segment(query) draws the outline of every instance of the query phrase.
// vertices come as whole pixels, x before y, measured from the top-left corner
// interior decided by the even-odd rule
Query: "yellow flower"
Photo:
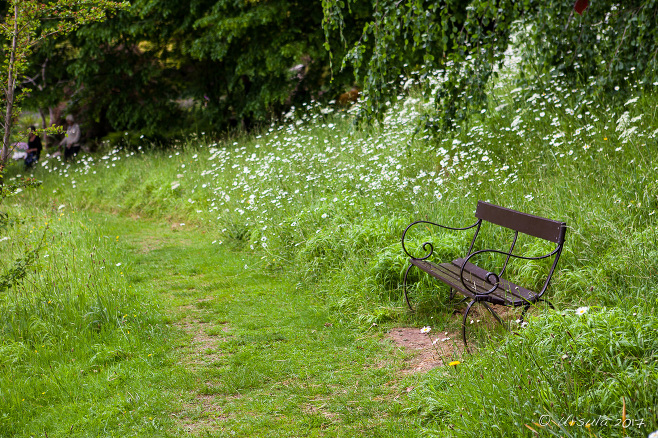
[[[568,426],[573,426],[575,425],[575,421],[573,420],[571,420],[568,424],[570,425]]]
[[[453,361],[448,364],[450,366],[456,366],[460,364],[462,362],[458,361]]]

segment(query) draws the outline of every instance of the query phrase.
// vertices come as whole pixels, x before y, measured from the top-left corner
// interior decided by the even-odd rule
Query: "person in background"
[[[67,128],[66,135],[59,145],[65,146],[64,151],[64,160],[67,161],[71,157],[77,155],[80,150],[80,129],[78,124],[74,122],[74,117],[70,114],[66,116]]]
[[[41,140],[38,134],[37,134],[35,126],[31,126],[30,129],[27,145],[27,154],[24,161],[26,170],[28,169],[38,162],[42,149],[42,145]]]

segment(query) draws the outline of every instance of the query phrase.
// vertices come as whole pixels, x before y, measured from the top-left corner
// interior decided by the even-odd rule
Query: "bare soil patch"
[[[461,337],[461,333],[457,331],[452,331],[421,333],[421,328],[411,327],[400,327],[391,329],[387,335],[387,338],[400,348],[413,354],[407,365],[403,373],[408,374],[423,372],[442,366],[447,366],[449,362],[460,359],[464,353],[464,347]]]
[[[208,331],[215,328],[215,325],[192,319],[188,317],[177,324],[187,333],[193,336],[189,346],[189,354],[186,358],[186,364],[190,366],[194,369],[218,361],[222,354],[217,348],[218,343],[226,339],[221,336],[208,334]],[[228,332],[229,328],[225,325],[220,327],[222,332]]]
[[[176,325],[191,336],[191,342],[184,348],[186,353],[181,356],[185,366],[193,372],[201,372],[202,368],[211,365],[222,357],[223,353],[218,349],[218,345],[224,338],[220,335],[214,334],[219,332],[227,333],[231,330],[227,325],[210,323],[202,321],[199,314],[201,311],[196,305],[180,306],[180,310],[187,315]],[[216,396],[197,392],[193,392],[189,400],[183,402],[181,412],[176,416],[179,426],[189,434],[196,435],[206,432],[215,432],[221,429],[223,421],[229,418],[222,410]],[[212,301],[212,297],[198,299],[198,302]],[[213,387],[213,382],[207,381],[206,386]]]
[[[466,353],[462,337],[461,328],[445,331],[439,331],[433,328],[429,333],[421,333],[421,328],[413,327],[398,327],[390,330],[387,336],[394,344],[407,352],[411,352],[412,356],[402,374],[410,374],[427,371],[434,368],[448,365],[451,361],[462,360]],[[480,327],[491,334],[499,325],[497,321],[484,306],[474,305],[466,321],[467,327],[466,334],[469,346],[469,351],[473,354],[477,349],[477,345],[473,342],[472,333],[476,327]],[[497,313],[505,324],[510,326],[512,330],[518,325],[516,322],[520,316],[522,308],[511,308],[499,306],[494,306],[493,310]],[[464,309],[459,310],[455,309],[453,317],[460,328]],[[532,308],[528,313],[532,313],[536,309]]]
[[[186,432],[193,435],[198,435],[203,432],[211,432],[219,430],[222,426],[222,422],[230,417],[222,413],[221,408],[217,402],[215,396],[199,394],[195,398],[195,404],[184,404],[184,414],[177,417],[178,422],[181,428]]]

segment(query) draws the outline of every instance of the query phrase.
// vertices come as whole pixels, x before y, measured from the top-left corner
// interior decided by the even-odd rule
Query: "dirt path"
[[[337,315],[328,313],[310,291],[299,290],[281,273],[266,272],[259,264],[259,259],[248,253],[232,252],[212,244],[207,235],[195,229],[152,224],[148,226],[138,225],[126,237],[136,259],[132,276],[134,281],[145,282],[161,299],[161,304],[170,317],[172,326],[179,335],[175,348],[171,352],[171,404],[172,434],[183,436],[417,436],[419,426],[415,417],[396,414],[410,384],[405,379],[414,379],[411,371],[430,368],[434,363],[422,343],[412,344],[405,340],[399,345],[384,333],[363,332]],[[425,351],[418,354],[410,346]]]

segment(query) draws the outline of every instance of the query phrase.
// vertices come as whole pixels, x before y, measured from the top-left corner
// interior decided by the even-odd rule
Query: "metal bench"
[[[448,285],[451,289],[450,299],[457,292],[464,296],[463,302],[470,301],[464,313],[462,323],[462,334],[465,347],[467,347],[466,334],[466,324],[468,315],[474,303],[482,303],[491,314],[504,326],[503,322],[489,304],[510,307],[524,307],[521,317],[521,322],[530,306],[540,301],[544,301],[553,309],[552,303],[542,298],[549,285],[562,251],[567,227],[565,223],[527,214],[481,201],[479,200],[475,214],[477,221],[472,225],[462,228],[454,228],[422,220],[411,223],[405,230],[402,236],[402,248],[409,257],[410,264],[405,273],[403,285],[404,296],[408,306],[413,312],[407,288],[408,273],[414,266]],[[475,229],[470,245],[465,256],[449,262],[437,264],[429,260],[435,251],[432,242],[422,243],[422,249],[426,254],[421,257],[415,257],[407,250],[405,239],[409,230],[419,224],[426,224],[450,230],[460,231]],[[536,292],[520,286],[502,278],[511,258],[526,260],[537,260],[554,258],[551,264],[549,259],[550,269],[540,291]],[[508,251],[493,249],[484,249],[473,251],[483,221],[491,223],[514,231],[512,241]],[[518,239],[520,233],[556,243],[555,249],[548,253],[540,256],[525,256],[513,253]],[[505,260],[499,273],[491,272],[474,264],[479,255],[488,253],[502,255]]]

